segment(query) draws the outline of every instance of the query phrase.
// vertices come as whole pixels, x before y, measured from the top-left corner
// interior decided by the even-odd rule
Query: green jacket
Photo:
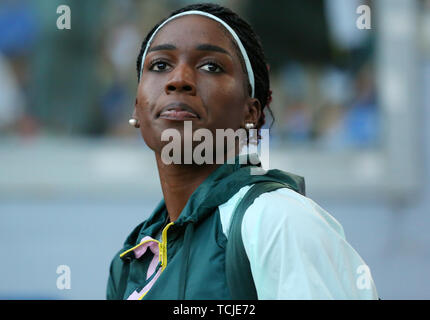
[[[262,181],[271,181],[282,182],[297,192],[304,194],[304,178],[275,169],[269,170],[263,175],[252,175],[250,170],[252,166],[248,164],[240,164],[237,156],[234,164],[225,163],[212,172],[190,197],[185,207],[176,221],[162,228],[168,216],[163,198],[149,218],[137,226],[127,238],[122,249],[115,255],[111,263],[107,289],[107,299],[127,299],[132,293],[137,294],[138,299],[204,299],[208,300],[223,299],[231,299],[231,294],[226,281],[225,256],[227,239],[222,230],[218,206],[226,202],[243,187]],[[148,250],[136,259],[136,249],[147,241],[140,242],[146,237],[150,237],[155,240],[148,240],[159,247],[159,260],[151,277],[147,272],[154,255]],[[147,292],[142,291],[157,273],[159,277]],[[155,239],[162,229],[161,242]]]

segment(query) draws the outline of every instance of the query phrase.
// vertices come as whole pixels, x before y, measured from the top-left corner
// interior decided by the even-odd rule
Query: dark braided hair
[[[262,46],[259,38],[248,23],[241,18],[235,13],[229,9],[213,3],[202,3],[189,5],[173,12],[167,17],[154,26],[144,39],[137,60],[137,71],[138,81],[140,81],[140,76],[142,57],[148,41],[159,25],[170,17],[182,12],[193,10],[197,10],[206,12],[218,17],[228,24],[237,34],[241,41],[249,57],[254,74],[255,82],[255,96],[259,101],[261,105],[261,115],[255,128],[260,129],[265,123],[265,118],[264,109],[266,106],[272,116],[272,123],[270,127],[273,125],[274,117],[269,105],[272,100],[270,86],[269,72]],[[246,73],[245,64],[240,53],[239,54],[245,74]],[[252,91],[248,82],[248,87],[249,93]]]

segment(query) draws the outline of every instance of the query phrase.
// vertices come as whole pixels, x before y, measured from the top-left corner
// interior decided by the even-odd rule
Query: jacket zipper
[[[150,241],[155,241],[158,243],[159,249],[159,262],[161,262],[161,269],[160,274],[161,274],[167,265],[167,231],[174,223],[175,222],[171,222],[163,229],[162,233],[161,242],[156,240],[147,240]],[[142,300],[149,290],[147,290],[147,291],[143,293],[141,297],[140,296],[138,300]]]

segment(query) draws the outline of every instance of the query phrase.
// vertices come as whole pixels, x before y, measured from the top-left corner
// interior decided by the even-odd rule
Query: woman
[[[178,10],[151,30],[144,41],[137,61],[138,87],[134,113],[130,123],[140,130],[145,142],[154,152],[164,197],[149,218],[135,228],[111,263],[107,292],[107,299],[351,299],[377,299],[377,293],[365,263],[345,239],[342,228],[335,219],[304,195],[304,180],[300,177],[278,170],[270,170],[262,174],[251,174],[256,159],[240,153],[243,144],[224,147],[225,137],[216,139],[216,129],[249,130],[260,129],[264,123],[264,110],[271,100],[268,70],[260,42],[249,25],[229,9],[213,4],[195,4]],[[211,161],[197,162],[193,153],[191,162],[185,161],[196,149],[199,140],[191,139],[189,128],[194,135],[199,129],[213,134],[215,147],[204,149],[204,158]],[[168,161],[170,152],[165,149],[170,142],[164,135],[169,130],[176,130],[180,137],[178,146],[184,150],[173,164]],[[187,155],[186,144],[191,145]],[[357,273],[360,267],[365,273]]]

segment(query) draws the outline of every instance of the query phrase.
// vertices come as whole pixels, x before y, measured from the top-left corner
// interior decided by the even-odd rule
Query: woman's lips
[[[173,102],[162,108],[160,112],[158,117],[164,119],[180,121],[195,119],[199,119],[200,118],[196,111],[190,106],[187,104],[183,102]]]
[[[183,121],[184,120],[196,118],[198,119],[198,116],[195,114],[191,112],[183,110],[168,110],[162,112],[159,117],[160,118],[171,120]]]

